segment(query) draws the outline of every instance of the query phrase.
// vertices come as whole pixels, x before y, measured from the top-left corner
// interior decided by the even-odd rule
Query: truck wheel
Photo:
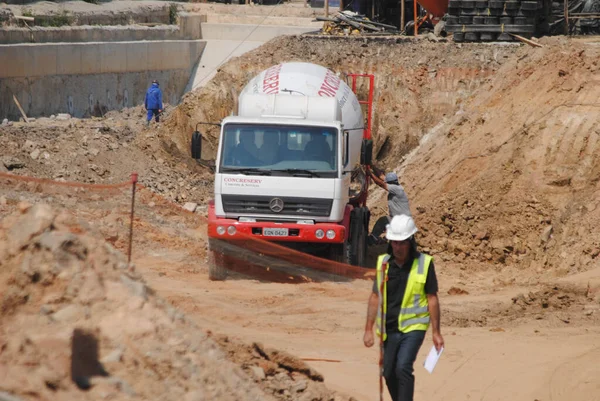
[[[201,158],[202,137],[200,133],[196,131],[192,134],[191,145],[191,156],[193,159],[200,160]]]
[[[227,275],[227,270],[225,267],[225,256],[220,252],[214,249],[211,249],[211,242],[209,239],[209,248],[207,254],[208,276],[209,280],[214,281],[222,281],[226,279]]]
[[[332,244],[330,248],[330,259],[340,263],[346,264],[350,264],[350,245],[347,240],[342,244]]]
[[[367,240],[368,218],[368,209],[364,208],[357,208],[352,211],[350,227],[350,264],[358,266],[364,266],[366,260]]]
[[[208,276],[209,280],[214,281],[224,281],[227,276],[227,272],[224,266],[224,258],[222,254],[215,251],[209,251],[207,259],[208,269]]]

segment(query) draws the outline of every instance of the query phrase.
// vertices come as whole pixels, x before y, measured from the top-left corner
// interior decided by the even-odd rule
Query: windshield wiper
[[[283,169],[273,170],[271,171],[280,172],[286,172],[295,176],[300,175],[308,175],[312,177],[319,177],[321,176],[317,173],[311,170],[303,169],[291,168],[287,168],[289,169]]]
[[[271,170],[264,169],[258,168],[238,168],[228,167],[224,167],[220,170],[223,172],[237,172],[248,175],[248,174],[253,175],[251,174],[262,175],[270,175],[272,174]]]

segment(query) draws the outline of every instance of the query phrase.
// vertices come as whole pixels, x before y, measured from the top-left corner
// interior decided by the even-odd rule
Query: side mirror
[[[360,162],[362,165],[366,165],[370,166],[372,162],[372,155],[373,141],[370,139],[363,139],[361,149],[361,153]]]
[[[191,140],[191,156],[192,158],[197,160],[201,160],[202,150],[202,134],[198,131],[197,130],[193,132]]]

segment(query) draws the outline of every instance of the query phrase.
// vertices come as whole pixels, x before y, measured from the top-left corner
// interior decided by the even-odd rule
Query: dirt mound
[[[181,103],[167,120],[160,134],[165,141],[170,142],[182,152],[189,155],[189,142],[196,123],[204,121],[217,123],[233,111],[240,90],[255,74],[272,65],[283,62],[300,61],[317,63],[341,74],[354,73],[375,73],[374,123],[375,153],[380,164],[395,165],[402,156],[417,145],[422,135],[437,124],[445,116],[451,116],[473,91],[518,50],[515,46],[494,47],[474,44],[466,47],[452,43],[432,43],[425,40],[382,40],[362,38],[327,38],[319,37],[287,36],[274,39],[259,48],[231,61],[220,67],[215,77],[202,88],[187,94]],[[219,133],[218,128],[202,126],[208,146],[204,157],[214,156]],[[360,98],[367,99],[367,82],[359,82],[358,90]]]
[[[494,326],[515,327],[534,320],[541,326],[560,326],[567,324],[574,326],[587,326],[597,324],[600,320],[600,298],[596,297],[590,289],[582,286],[560,284],[558,285],[544,285],[540,288],[532,290],[526,293],[520,293],[509,300],[501,302],[489,301],[481,303],[478,307],[474,307],[467,312],[462,312],[458,310],[449,311],[444,318],[444,325],[451,327],[490,327]]]
[[[588,296],[587,290],[576,288],[571,288],[559,286],[551,286],[535,292],[530,292],[526,295],[520,294],[511,299],[514,305],[524,311],[533,311],[537,312],[541,309],[559,310],[568,309],[575,305],[580,306],[586,303]]]
[[[100,184],[129,181],[131,172],[137,172],[141,184],[171,200],[181,203],[190,202],[203,203],[207,197],[207,185],[212,185],[212,177],[187,156],[176,154],[157,137],[155,123],[149,128],[144,127],[145,115],[141,106],[117,112],[109,112],[104,118],[80,119],[59,116],[55,118],[39,118],[31,123],[16,123],[3,127],[0,137],[0,171],[8,170],[11,174],[24,175],[66,181]]]
[[[323,383],[324,377],[301,360],[285,352],[265,347],[257,342],[251,345],[242,344],[224,335],[212,336],[225,351],[229,359],[239,365],[254,378],[265,392],[281,400],[318,401],[324,400],[345,401],[352,401],[356,399],[337,395],[332,391],[328,390]]]
[[[478,90],[462,111],[432,132],[407,162],[402,177],[412,203],[421,233],[419,238],[427,251],[437,255],[449,264],[460,265],[475,269],[491,266],[515,266],[525,273],[520,279],[524,280],[532,274],[539,276],[558,276],[587,270],[597,264],[600,247],[599,239],[590,235],[600,223],[599,191],[600,163],[598,152],[600,137],[596,119],[600,89],[595,83],[600,68],[597,49],[582,42],[546,38],[546,48],[529,51],[505,64],[489,82]]]
[[[30,205],[21,203],[21,210],[3,219],[0,225],[0,317],[0,389],[23,399],[113,399],[262,400],[275,399],[266,395],[243,370],[228,360],[221,348],[193,323],[154,293],[126,262],[126,258],[85,223],[78,221],[66,212],[57,213],[45,204]],[[309,369],[293,379],[278,382],[277,394],[295,394],[313,388],[311,381],[316,378]]]

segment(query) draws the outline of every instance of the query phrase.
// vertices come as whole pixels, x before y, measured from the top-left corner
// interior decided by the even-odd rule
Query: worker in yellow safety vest
[[[414,238],[417,228],[412,218],[406,215],[395,215],[386,228],[386,238],[390,241],[393,255],[383,254],[378,259],[376,277],[368,303],[367,319],[364,336],[364,343],[367,348],[374,345],[373,326],[377,320],[377,332],[382,342],[382,359],[380,363],[389,393],[394,401],[413,401],[414,383],[413,366],[418,352],[424,340],[426,332],[431,324],[434,345],[439,353],[445,344],[440,329],[440,309],[437,295],[438,285],[432,257],[417,251],[416,242]]]

